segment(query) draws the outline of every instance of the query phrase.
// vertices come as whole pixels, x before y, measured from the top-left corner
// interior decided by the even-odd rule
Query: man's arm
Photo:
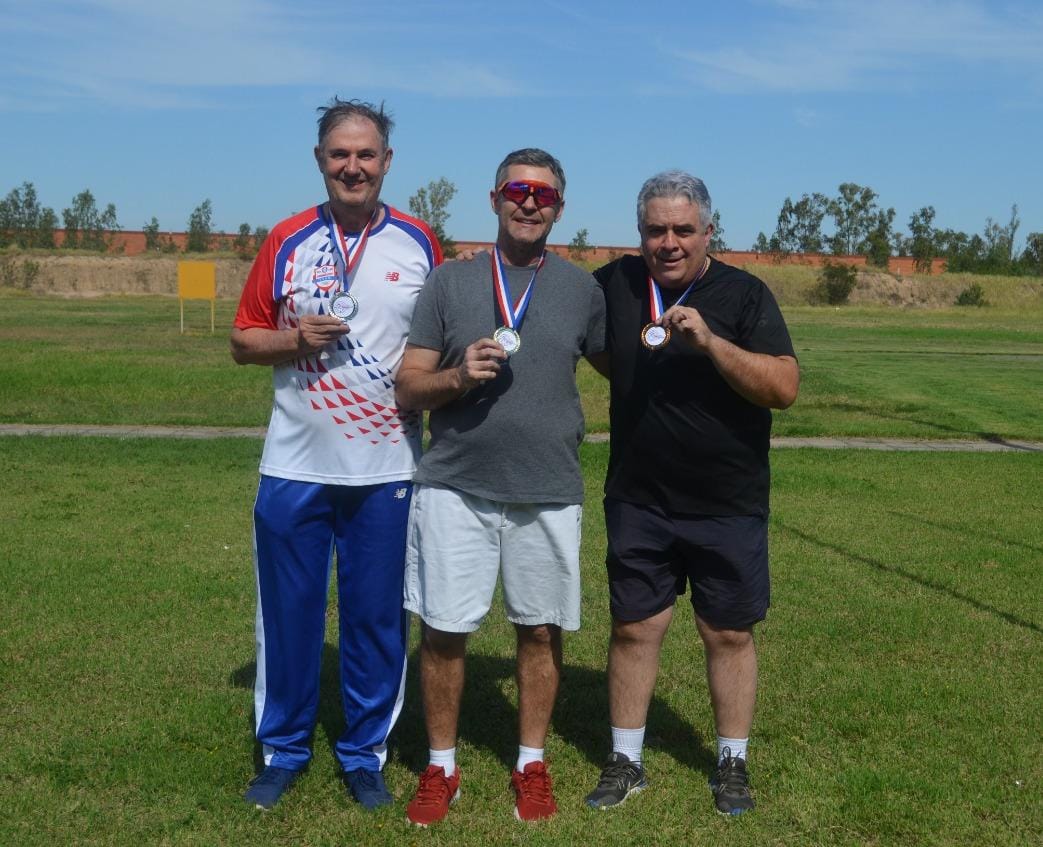
[[[349,332],[349,327],[339,319],[328,315],[304,315],[298,328],[281,330],[257,327],[233,328],[230,341],[232,358],[239,364],[273,365],[315,353]]]
[[[796,399],[800,380],[799,367],[796,359],[789,355],[778,356],[747,351],[711,332],[696,309],[682,306],[673,306],[662,316],[661,323],[680,333],[690,345],[708,355],[722,377],[734,391],[753,404],[770,408],[787,409]]]
[[[398,408],[404,411],[413,410],[436,409],[460,397],[470,389],[496,377],[500,369],[500,362],[507,358],[501,346],[492,339],[484,338],[473,343],[466,349],[464,359],[458,366],[439,369],[440,351],[411,344],[407,344],[402,363],[397,373],[395,394]]]

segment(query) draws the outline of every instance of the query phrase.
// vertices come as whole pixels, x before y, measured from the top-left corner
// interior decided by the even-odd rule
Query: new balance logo
[[[385,276],[385,280],[389,282],[395,282],[399,281],[400,276],[399,272],[395,271],[388,271]]]
[[[395,499],[405,499],[407,492],[407,488],[400,488],[395,490],[394,495],[393,495]]]

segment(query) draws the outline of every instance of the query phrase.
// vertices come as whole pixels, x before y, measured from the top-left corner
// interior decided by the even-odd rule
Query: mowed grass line
[[[341,727],[336,689],[335,608],[330,609],[315,762],[285,803],[265,816],[245,807],[240,795],[252,770],[253,590],[249,521],[260,443],[242,438],[214,442],[0,437],[0,573],[0,704],[6,751],[0,759],[0,844],[587,844],[1036,844],[1043,829],[1043,687],[1038,670],[1043,636],[1043,489],[1043,456],[784,451],[774,456],[773,609],[759,632],[762,683],[751,760],[759,810],[737,821],[715,816],[705,784],[714,742],[699,647],[684,600],[666,644],[649,726],[647,761],[652,787],[613,813],[593,814],[580,803],[593,784],[608,743],[604,664],[608,627],[599,490],[607,454],[605,445],[585,445],[581,454],[588,487],[584,547],[584,629],[566,639],[565,677],[548,748],[561,814],[535,828],[515,823],[507,780],[516,745],[512,632],[498,604],[472,642],[460,743],[465,793],[444,825],[422,833],[406,827],[402,812],[427,755],[413,664],[387,776],[398,803],[370,817],[345,800],[330,748]]]

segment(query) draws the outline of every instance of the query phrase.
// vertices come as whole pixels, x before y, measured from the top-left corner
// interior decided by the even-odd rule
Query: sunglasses
[[[498,188],[498,193],[506,199],[520,206],[524,204],[531,195],[534,199],[537,208],[543,208],[558,205],[561,201],[561,193],[554,187],[540,181],[508,181]]]

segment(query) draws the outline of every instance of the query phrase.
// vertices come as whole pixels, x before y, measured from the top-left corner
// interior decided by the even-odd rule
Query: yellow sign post
[[[178,266],[178,291],[181,319],[181,334],[184,334],[184,300],[209,300],[211,304],[211,334],[215,331],[216,274],[214,263],[206,261],[179,261]]]

